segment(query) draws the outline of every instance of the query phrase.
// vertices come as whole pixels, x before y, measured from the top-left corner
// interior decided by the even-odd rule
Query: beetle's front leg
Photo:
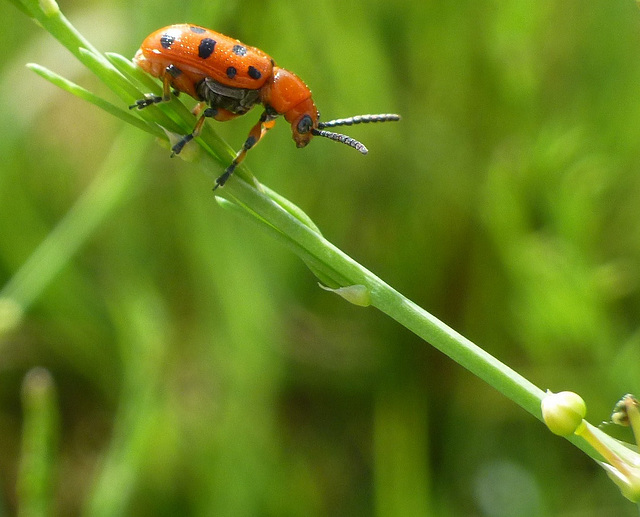
[[[223,186],[233,173],[235,169],[244,159],[248,151],[255,146],[276,123],[275,117],[266,110],[250,131],[248,136],[242,147],[234,159],[221,176],[216,179],[216,184],[213,190]]]

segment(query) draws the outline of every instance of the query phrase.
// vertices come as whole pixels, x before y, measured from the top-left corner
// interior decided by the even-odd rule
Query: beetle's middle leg
[[[194,115],[199,116],[199,117],[191,133],[183,136],[172,148],[172,152],[171,157],[180,153],[186,144],[195,138],[199,135],[205,122],[206,118],[214,118],[218,116],[219,112],[217,108],[207,106],[206,102],[199,102],[193,110]]]

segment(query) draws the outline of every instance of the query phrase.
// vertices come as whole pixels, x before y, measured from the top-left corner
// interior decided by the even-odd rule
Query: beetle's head
[[[269,106],[277,113],[282,115],[291,125],[293,138],[298,148],[305,147],[314,136],[323,137],[349,145],[363,154],[367,154],[368,150],[362,143],[346,135],[325,130],[326,128],[363,123],[393,121],[399,120],[400,116],[393,114],[363,115],[323,122],[319,122],[319,114],[312,97],[310,89],[298,76],[287,70],[274,66],[274,73],[270,84],[263,97],[263,103]]]

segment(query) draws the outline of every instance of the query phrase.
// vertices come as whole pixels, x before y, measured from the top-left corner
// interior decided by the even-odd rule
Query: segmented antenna
[[[319,136],[343,143],[357,150],[363,154],[367,154],[368,150],[362,143],[346,135],[319,129],[312,129],[312,135]]]
[[[312,129],[312,135],[319,136],[343,143],[357,150],[363,154],[368,154],[368,149],[362,143],[355,139],[346,135],[324,130],[324,128],[331,128],[341,126],[349,126],[362,123],[370,123],[392,121],[400,121],[400,116],[396,114],[368,114],[355,116],[318,123],[317,129]]]
[[[318,128],[320,129],[332,127],[345,126],[343,125],[349,126],[362,123],[370,123],[392,121],[399,121],[401,117],[396,114],[368,114],[366,115],[360,115],[318,123]]]

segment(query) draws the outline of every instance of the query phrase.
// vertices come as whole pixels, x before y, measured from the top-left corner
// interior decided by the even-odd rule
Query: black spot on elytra
[[[198,47],[198,56],[203,59],[208,58],[214,52],[215,44],[216,46],[216,41],[210,38],[203,38],[200,43]]]
[[[248,74],[252,79],[257,80],[261,78],[261,72],[256,69],[255,67],[251,66],[249,66],[248,70]]]
[[[166,49],[168,49],[171,47],[175,40],[175,36],[172,35],[168,33],[166,33],[161,36],[160,41],[162,47]]]
[[[239,56],[245,56],[247,52],[247,48],[242,45],[237,44],[232,48],[233,53]]]
[[[197,34],[201,34],[206,32],[207,31],[203,28],[195,26],[190,26],[191,33],[192,32]]]
[[[233,79],[236,75],[237,73],[237,69],[234,67],[231,66],[227,68],[226,73],[226,74],[229,79]]]

